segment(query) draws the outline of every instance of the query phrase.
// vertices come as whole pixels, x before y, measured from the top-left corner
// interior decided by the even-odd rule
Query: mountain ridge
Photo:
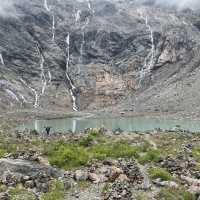
[[[81,1],[40,1],[36,0],[29,2],[25,0],[20,0],[14,6],[18,17],[0,17],[0,46],[1,64],[0,69],[1,73],[0,86],[0,108],[4,110],[16,108],[40,108],[68,110],[96,110],[103,109],[126,110],[138,112],[199,112],[198,104],[200,97],[197,92],[199,88],[199,72],[200,62],[199,53],[200,48],[199,44],[200,38],[199,26],[200,18],[199,12],[188,9],[180,10],[147,4],[139,4],[135,1]]]

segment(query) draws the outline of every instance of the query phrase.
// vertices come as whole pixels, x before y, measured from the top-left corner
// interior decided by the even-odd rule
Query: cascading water
[[[25,97],[21,94],[19,94],[20,97],[22,101],[21,105],[23,105],[23,103],[28,103],[28,102]]]
[[[16,89],[14,83],[11,84],[10,82],[5,80],[1,80],[0,83],[1,90],[2,88],[5,92],[6,93],[13,99],[16,101],[21,103],[22,106],[23,104],[24,103],[28,103],[28,102],[24,96],[22,95],[18,89]]]
[[[80,47],[80,53],[79,62],[81,65],[82,61],[83,55],[83,50],[85,42],[85,35],[84,30],[85,24],[82,28],[81,26],[82,36],[82,41]],[[81,15],[82,11],[81,10],[77,10],[76,14],[75,15],[75,22],[77,26],[80,26],[81,24]],[[80,67],[79,70],[80,72]]]
[[[83,62],[83,51],[85,44],[85,34],[83,30],[82,35],[82,40],[80,48],[80,52],[79,63],[82,64]]]
[[[0,53],[0,60],[2,65],[5,65],[2,53]]]
[[[76,23],[80,22],[81,16],[81,10],[77,10],[77,11],[75,15],[75,21]]]
[[[20,102],[19,98],[17,96],[13,91],[9,89],[5,89],[6,93],[12,98],[18,102]]]
[[[44,0],[44,8],[45,8],[47,12],[51,12],[52,14],[51,13],[52,17],[52,29],[51,27],[52,31],[52,41],[55,42],[55,17],[54,12],[51,8],[51,7],[48,6],[47,0]]]
[[[45,63],[44,57],[41,52],[38,46],[37,45],[38,54],[40,57],[40,65],[41,75],[40,75],[42,83],[42,89],[41,93],[42,95],[46,92],[45,91],[47,84],[47,80],[45,75],[44,66],[44,61]]]
[[[70,35],[69,32],[66,38],[66,52],[67,56],[66,59],[67,57],[66,62],[66,73],[68,73],[69,68],[70,54]]]
[[[31,93],[34,93],[35,97],[34,106],[35,108],[39,107],[39,96],[40,96],[36,90],[36,89],[33,88],[26,83],[24,79],[23,81],[22,77],[20,80],[24,85],[30,89]]]
[[[53,13],[52,18],[52,40],[54,43],[55,39],[55,15]]]
[[[76,98],[75,91],[76,93],[76,88],[73,84],[71,79],[69,75],[69,70],[70,54],[70,35],[69,32],[66,38],[66,69],[65,74],[67,81],[69,85],[69,90],[72,100],[73,105],[72,106],[74,111],[78,111],[78,107],[76,103]]]
[[[149,33],[150,33],[151,46],[151,50],[145,59],[144,64],[142,68],[139,72],[139,84],[141,87],[141,83],[144,78],[151,73],[151,71],[154,65],[155,51],[154,39],[153,35],[153,31],[150,24],[149,23],[148,16],[144,17],[142,12],[140,12],[140,15],[143,20],[145,20],[145,24]]]
[[[79,63],[82,64],[83,60],[83,54],[85,43],[85,30],[88,25],[90,22],[90,16],[88,16],[84,22],[84,23],[81,28],[82,36],[82,40],[80,48],[80,54]],[[91,1],[89,0],[87,0],[87,5],[91,15],[94,15],[95,12],[93,8],[92,7]],[[81,25],[80,19],[81,21],[81,12],[79,9],[76,14],[76,23],[80,23]]]
[[[50,84],[52,80],[52,76],[50,71],[48,69],[48,78],[49,76],[48,84]]]
[[[51,10],[48,5],[47,0],[44,0],[44,6],[47,11],[50,12]]]
[[[151,45],[150,60],[149,64],[148,65],[148,71],[150,72],[154,64],[155,49],[154,41],[153,32],[153,31],[148,21],[148,17],[146,15],[146,26],[148,29],[150,33]]]
[[[89,10],[92,12],[93,15],[95,12],[96,11],[92,8],[92,4],[90,0],[87,0]]]

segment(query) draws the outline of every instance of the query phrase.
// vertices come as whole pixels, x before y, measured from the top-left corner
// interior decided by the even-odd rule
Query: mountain
[[[200,98],[200,11],[188,9],[180,10],[173,6],[165,6],[157,4],[153,1],[115,0],[95,0],[91,1],[65,0],[31,0],[16,0],[10,6],[7,13],[0,14],[0,110],[20,108],[41,108],[55,110],[107,110],[145,112],[177,112],[198,113],[200,109]]]

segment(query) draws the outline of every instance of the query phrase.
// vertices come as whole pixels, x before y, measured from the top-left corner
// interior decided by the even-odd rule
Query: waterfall
[[[0,60],[2,65],[5,65],[2,53],[0,53]]]
[[[52,18],[52,40],[54,43],[55,39],[55,17],[53,13]]]
[[[39,107],[39,95],[35,89],[31,87],[28,86],[32,91],[35,95],[35,99],[34,106],[35,108]]]
[[[69,32],[66,38],[66,51],[67,55],[66,66],[66,73],[68,73],[69,68],[70,54],[70,35]]]
[[[149,64],[148,65],[148,71],[152,71],[151,70],[153,67],[154,63],[155,49],[154,40],[153,35],[153,31],[148,21],[148,17],[146,15],[146,26],[148,29],[150,33],[151,45],[150,60]]]
[[[31,93],[34,93],[35,97],[34,107],[36,108],[39,107],[39,96],[41,96],[37,93],[36,89],[33,88],[26,83],[24,79],[23,81],[22,77],[20,80],[24,85],[30,89]]]
[[[45,74],[44,68],[44,64],[45,60],[44,57],[41,52],[38,45],[37,46],[38,54],[40,57],[40,66],[41,74],[40,75],[42,83],[42,89],[41,93],[42,95],[46,92],[45,91],[47,84],[47,80]]]
[[[80,48],[80,52],[79,63],[82,64],[83,62],[83,51],[85,44],[85,33],[86,32],[82,31],[82,40]]]
[[[80,47],[80,53],[79,62],[81,65],[82,61],[83,55],[83,50],[85,42],[85,33],[84,32],[85,26],[84,24],[81,28],[82,34],[82,41]],[[80,25],[81,23],[81,15],[82,11],[81,10],[77,10],[76,14],[75,15],[75,20],[76,24]],[[79,69],[80,71],[80,68]]]
[[[9,89],[4,90],[8,93],[6,94],[9,94],[12,98],[18,102],[21,102],[21,107],[23,104],[24,103],[28,103],[28,102],[25,97],[21,94],[19,93],[17,97],[17,93],[16,93],[10,89]],[[20,98],[18,98],[19,95]]]
[[[52,76],[50,70],[48,70],[48,78],[49,76],[48,84],[50,84],[52,80]]]
[[[19,94],[19,95],[22,100],[22,105],[24,103],[28,103],[28,102],[25,97],[21,94]]]
[[[75,15],[75,21],[76,23],[80,22],[81,16],[81,12],[83,11],[79,10],[78,10]]]
[[[55,17],[54,13],[48,5],[47,0],[44,0],[44,8],[45,8],[47,12],[51,12],[52,14],[52,29],[51,27],[52,31],[52,40],[54,43],[55,39]]]
[[[47,11],[50,12],[51,10],[48,5],[47,0],[44,0],[44,6]]]
[[[20,102],[19,98],[17,96],[13,91],[9,89],[5,89],[6,93],[10,96],[15,100],[18,102]]]
[[[90,22],[90,20],[88,16],[87,18],[82,27],[81,26],[82,36],[82,40],[80,48],[80,54],[79,63],[81,63],[82,65],[83,57],[83,51],[85,44],[85,30],[88,25]]]
[[[69,84],[69,90],[72,100],[72,104],[73,104],[72,106],[74,111],[78,111],[78,108],[76,102],[76,97],[75,92],[76,88],[73,84],[71,79],[69,75],[69,70],[70,54],[70,35],[69,32],[66,38],[66,68],[65,75],[67,80]]]
[[[95,12],[96,11],[92,8],[92,4],[90,0],[87,0],[89,10],[92,12],[93,15]]]
[[[142,68],[139,72],[139,85],[141,86],[142,79],[143,80],[146,76],[146,75],[150,74],[152,69],[154,65],[155,53],[155,47],[154,42],[153,31],[151,25],[149,23],[148,16],[144,17],[142,12],[140,12],[140,15],[143,20],[145,20],[145,24],[147,29],[149,33],[149,35],[151,42],[151,49],[146,58],[145,59],[144,64]]]
[[[41,61],[40,65],[41,73],[42,85],[43,83],[42,88],[42,96],[45,92],[46,86],[47,86],[47,82],[44,71],[44,59],[42,55],[41,57]]]

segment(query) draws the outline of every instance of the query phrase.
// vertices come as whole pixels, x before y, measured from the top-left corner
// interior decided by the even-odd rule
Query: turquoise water
[[[200,121],[194,120],[177,120],[161,119],[142,117],[120,117],[116,118],[66,118],[62,119],[42,120],[36,120],[29,123],[24,124],[19,127],[18,130],[24,130],[25,128],[33,130],[34,129],[38,131],[38,132],[42,132],[44,131],[44,127],[48,127],[46,126],[52,127],[51,131],[56,132],[68,132],[66,131],[70,130],[73,132],[77,132],[82,131],[87,128],[99,128],[103,127],[107,129],[112,130],[120,129],[124,131],[130,132],[135,131],[145,131],[152,130],[156,128],[166,129],[168,130],[173,128],[178,125],[181,126],[182,129],[191,131],[196,132],[200,132]]]

